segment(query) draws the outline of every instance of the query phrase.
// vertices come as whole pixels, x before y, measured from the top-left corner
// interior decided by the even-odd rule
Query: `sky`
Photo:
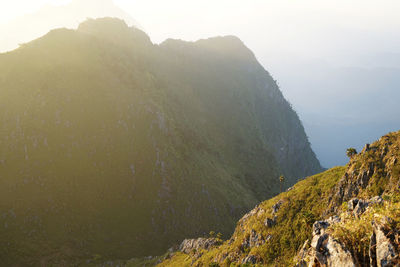
[[[260,62],[278,82],[286,98],[290,101],[302,120],[315,152],[324,166],[329,167],[346,163],[345,149],[350,145],[360,149],[366,142],[371,142],[387,132],[400,129],[400,109],[395,99],[400,98],[400,42],[400,1],[396,0],[203,0],[114,0],[114,4],[130,15],[139,26],[148,33],[154,43],[159,43],[168,38],[191,40],[221,35],[236,35],[253,51]],[[0,0],[0,33],[19,18],[40,12],[44,5],[62,6],[69,4],[72,0],[16,0],[10,1]],[[83,11],[105,6],[110,0],[75,0]],[[25,38],[35,38],[45,33],[44,30]],[[3,33],[3,44],[7,43],[8,34]],[[24,30],[35,30],[23,25]],[[17,43],[13,39],[9,47]],[[23,37],[15,36],[15,40]]]

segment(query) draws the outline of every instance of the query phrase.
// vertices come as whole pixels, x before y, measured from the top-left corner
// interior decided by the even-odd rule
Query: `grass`
[[[321,215],[327,206],[327,197],[345,171],[345,167],[337,167],[317,175],[309,177],[296,184],[291,191],[283,193],[271,199],[260,204],[257,208],[258,212],[251,216],[245,221],[239,221],[234,234],[231,239],[222,244],[220,247],[204,252],[203,256],[193,262],[193,266],[209,266],[215,262],[219,262],[219,266],[238,266],[233,263],[241,262],[246,255],[253,255],[260,259],[267,265],[274,264],[274,265],[285,266],[293,264],[293,257],[296,253],[298,249],[305,241],[311,237],[312,224],[315,220],[322,219]],[[192,259],[189,255],[178,253],[160,266],[185,266],[191,263]],[[244,241],[248,240],[253,230],[264,239],[269,236],[273,237],[263,245],[250,248],[243,247]],[[277,213],[277,224],[271,228],[267,228],[264,224],[267,217],[272,218],[271,213],[272,206],[280,200],[284,201]]]
[[[389,227],[392,229],[399,229],[400,223],[400,203],[399,194],[389,195],[384,197],[389,201],[383,202],[385,204],[375,205],[367,209],[368,210],[359,217],[361,218],[357,218],[351,213],[344,212],[341,217],[342,221],[327,229],[331,234],[350,251],[360,266],[369,265],[369,250],[370,238],[373,231],[371,222],[375,220],[376,221],[385,216],[391,219],[392,223]]]

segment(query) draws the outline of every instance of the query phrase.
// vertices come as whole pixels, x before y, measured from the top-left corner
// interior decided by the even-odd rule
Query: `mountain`
[[[198,236],[213,230],[228,235],[233,231],[236,220],[257,203],[278,193],[280,186],[278,178],[282,173],[285,177],[284,188],[293,185],[297,178],[313,174],[322,170],[310,146],[299,118],[282,95],[276,83],[257,61],[254,55],[238,38],[231,36],[212,38],[195,42],[168,40],[159,45],[154,45],[145,33],[117,19],[105,18],[83,22],[76,30],[58,29],[11,52],[0,55],[0,239],[3,243],[0,254],[1,261],[6,264],[35,265],[73,264],[83,259],[124,259],[161,253],[184,238]]]
[[[374,140],[388,132],[397,130],[400,123],[400,111],[396,101],[400,96],[398,88],[400,81],[400,65],[395,63],[399,56],[395,54],[391,54],[372,57],[369,62],[361,62],[352,67],[348,66],[342,67],[320,60],[300,60],[290,56],[287,60],[277,59],[273,62],[268,61],[270,70],[278,80],[284,95],[293,105],[301,118],[312,146],[322,165],[329,168],[346,164],[347,158],[343,151],[350,146],[360,149],[370,140]],[[378,106],[382,107],[378,109],[372,108]]]
[[[68,4],[59,6],[47,4],[37,11],[15,19],[8,22],[0,26],[0,52],[10,51],[16,48],[20,45],[40,37],[48,33],[52,29],[65,27],[68,28],[76,28],[82,22],[90,18],[113,17],[123,19],[128,25],[137,27],[140,25],[127,13],[114,4],[112,0],[74,0]]]
[[[361,153],[354,155],[346,166],[334,168],[300,181],[286,192],[260,204],[240,219],[233,235],[226,242],[217,237],[208,237],[184,241],[176,251],[163,256],[160,266],[237,266],[241,264],[265,266],[400,266],[400,131],[387,134],[371,145],[367,144]],[[153,259],[154,262],[161,259]]]

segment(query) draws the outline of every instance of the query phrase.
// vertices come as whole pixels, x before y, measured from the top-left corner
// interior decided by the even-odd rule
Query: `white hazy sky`
[[[372,141],[389,131],[400,129],[400,109],[396,100],[400,95],[400,0],[114,0],[115,4],[132,16],[149,35],[154,42],[159,43],[168,38],[192,40],[220,35],[236,35],[253,51],[261,63],[278,81],[284,94],[298,112],[303,121],[312,144],[323,165],[327,167],[346,162],[345,149],[349,146],[361,147],[366,142]],[[45,5],[68,5],[72,0],[0,0],[0,32],[14,20],[25,15],[39,11]],[[87,9],[88,13],[103,6],[103,11],[112,5],[103,3],[111,0],[75,0],[79,9]],[[17,31],[24,35],[27,29],[29,38],[34,37],[35,25],[21,23]],[[8,36],[19,38],[15,33],[3,34],[0,37],[0,47],[6,45]],[[19,44],[12,40],[11,45]],[[81,16],[87,12],[80,12]]]
[[[233,34],[239,36],[257,55],[264,63],[267,56],[272,61],[277,56],[284,56],[301,58],[305,57],[326,60],[332,63],[338,61],[342,64],[350,64],[360,56],[371,53],[392,52],[399,52],[400,42],[400,0],[200,0],[115,0],[113,2],[132,15],[151,37],[154,42],[160,42],[170,37],[191,40],[213,36]],[[4,23],[21,16],[37,11],[46,4],[61,5],[71,2],[71,0],[0,0],[0,23]],[[102,4],[102,0],[80,0]]]

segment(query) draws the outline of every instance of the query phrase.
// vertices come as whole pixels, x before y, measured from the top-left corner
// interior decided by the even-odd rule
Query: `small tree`
[[[222,234],[219,232],[216,236],[216,238],[221,240],[222,238]]]
[[[215,236],[215,232],[214,231],[210,231],[209,233],[209,237],[213,238]]]
[[[280,190],[282,194],[282,192],[283,184],[285,179],[283,175],[282,174],[279,178],[280,184]]]
[[[357,152],[355,148],[348,148],[346,151],[346,155],[351,159],[353,156],[357,154]]]

